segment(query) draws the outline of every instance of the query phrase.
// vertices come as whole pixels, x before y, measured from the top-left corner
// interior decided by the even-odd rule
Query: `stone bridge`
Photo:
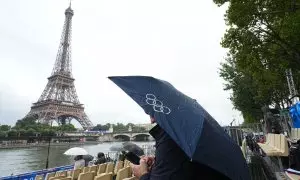
[[[141,139],[142,138],[143,140],[151,138],[151,135],[147,132],[116,132],[112,134],[113,138],[116,139],[122,138],[123,139],[132,140],[136,140],[137,138]]]

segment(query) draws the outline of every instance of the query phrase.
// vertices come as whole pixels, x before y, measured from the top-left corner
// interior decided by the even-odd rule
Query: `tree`
[[[31,128],[26,131],[26,136],[29,136],[27,137],[31,136],[35,136],[36,132],[34,129]]]
[[[9,131],[11,127],[8,125],[1,125],[0,127],[0,131]]]
[[[18,136],[18,132],[15,130],[11,130],[7,133],[8,137],[17,137]]]
[[[18,136],[26,136],[26,130],[22,129],[17,131]]]
[[[7,133],[3,131],[0,131],[0,138],[6,137],[7,135]]]
[[[15,127],[13,128],[18,129],[27,129],[32,127],[36,127],[37,124],[35,118],[33,117],[27,117],[23,119],[17,121]]]
[[[41,131],[41,135],[42,137],[45,136],[55,136],[56,134],[56,132],[50,129],[43,129],[45,130]]]
[[[139,127],[134,125],[132,129],[133,132],[144,132],[147,130],[143,127]]]
[[[114,125],[114,127],[113,127],[115,132],[124,132],[128,131],[128,126],[127,128],[124,124],[120,123],[116,123],[118,124]]]
[[[76,131],[76,127],[75,129],[74,125],[70,124],[64,124],[60,126],[59,125],[59,129],[64,132],[71,132],[74,131],[72,132]]]
[[[132,123],[129,123],[125,126],[127,127],[132,126],[130,127],[136,126]]]
[[[230,90],[232,93],[230,98],[235,108],[241,111],[244,117],[246,122],[258,121],[262,116],[260,109],[262,106],[277,105],[283,108],[286,107],[288,94],[289,94],[284,71],[288,68],[292,68],[297,89],[299,89],[300,81],[300,73],[298,69],[300,68],[300,42],[300,36],[297,31],[300,27],[300,20],[300,11],[290,12],[291,6],[291,1],[287,0],[213,0],[217,5],[221,6],[228,2],[229,5],[225,15],[225,21],[229,27],[224,36],[221,43],[222,46],[229,49],[228,55],[225,62],[221,66],[220,76],[226,81],[225,90]]]
[[[103,125],[99,124],[96,125],[96,126],[91,129],[94,131],[106,131],[110,128],[110,124]]]

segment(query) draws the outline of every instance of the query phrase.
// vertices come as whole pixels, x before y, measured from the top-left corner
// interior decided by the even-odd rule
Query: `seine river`
[[[27,148],[5,149],[0,149],[0,176],[7,176],[13,174],[17,174],[31,171],[36,170],[45,169],[46,165],[47,153],[47,147],[35,147],[31,148]],[[75,146],[71,146],[65,145],[67,146],[54,146],[50,147],[49,164],[49,168],[59,166],[72,164],[73,162],[72,157],[62,154],[69,148]],[[112,143],[105,143],[94,145],[82,145],[76,147],[82,147],[86,149],[91,155],[96,156],[98,152],[102,152],[106,153],[110,151],[109,149],[111,146],[120,144],[122,142],[114,142]],[[154,142],[133,142],[139,145],[149,144],[153,145]]]

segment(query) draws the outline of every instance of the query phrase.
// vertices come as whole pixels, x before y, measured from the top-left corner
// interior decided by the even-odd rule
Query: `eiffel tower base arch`
[[[42,103],[38,102],[40,103],[36,103],[31,107],[31,111],[24,117],[34,117],[39,122],[45,124],[51,124],[52,121],[56,121],[59,125],[65,124],[69,124],[72,119],[74,119],[78,121],[83,128],[83,129],[88,130],[86,129],[91,129],[93,126],[92,122],[88,119],[88,117],[84,111],[84,110],[83,106],[79,104],[67,105],[55,102],[48,102]]]

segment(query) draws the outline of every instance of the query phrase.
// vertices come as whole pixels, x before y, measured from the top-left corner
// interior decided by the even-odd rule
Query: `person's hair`
[[[104,156],[104,153],[100,152],[99,152],[97,156],[99,157],[97,158],[100,158]]]
[[[82,159],[83,159],[83,155],[78,155],[74,157],[75,162],[76,161]]]
[[[83,155],[78,155],[78,160],[83,159]]]

